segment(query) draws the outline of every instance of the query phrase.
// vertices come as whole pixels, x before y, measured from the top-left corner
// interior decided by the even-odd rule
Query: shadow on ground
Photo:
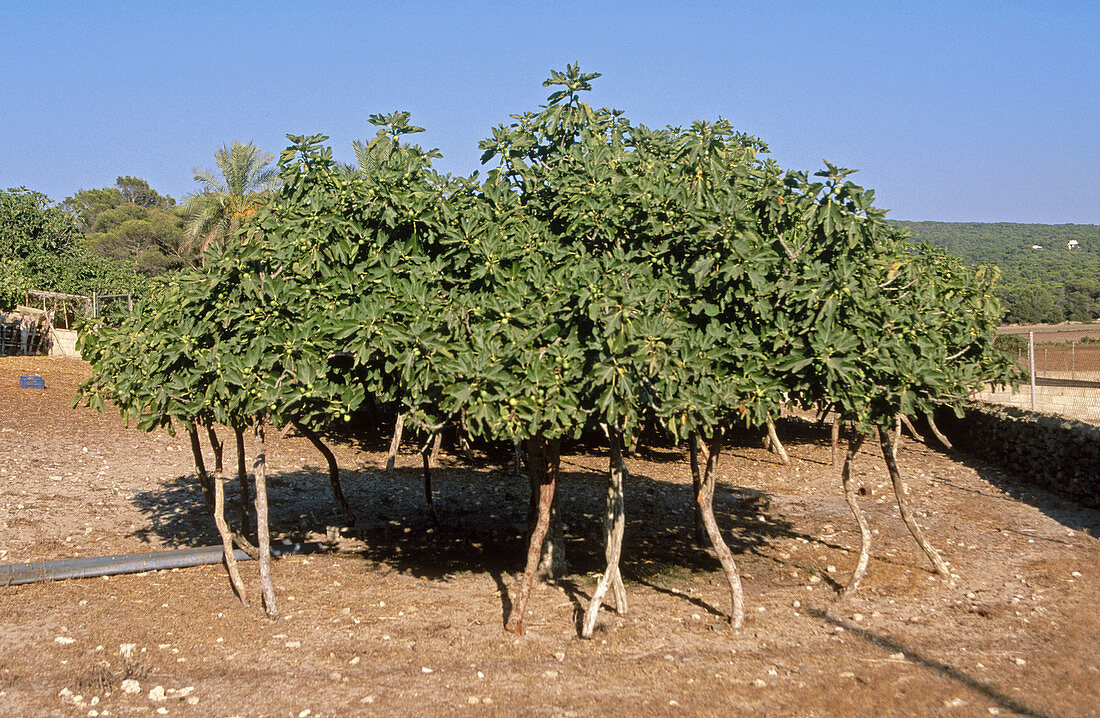
[[[526,477],[515,477],[512,468],[476,468],[448,456],[444,466],[432,470],[433,499],[440,524],[435,527],[426,508],[422,471],[403,467],[391,473],[369,467],[342,471],[343,489],[357,517],[355,529],[344,532],[362,540],[362,557],[419,577],[438,579],[460,572],[514,573],[522,570],[525,557],[526,514],[529,490]],[[626,579],[645,582],[661,575],[678,575],[721,570],[715,557],[694,544],[691,486],[653,476],[685,458],[679,451],[666,447],[641,447],[634,463],[650,470],[632,473],[626,483],[627,519],[622,570]],[[576,576],[604,571],[602,532],[606,465],[596,445],[581,459],[563,456],[559,491],[570,573]],[[295,541],[325,535],[327,527],[340,525],[324,466],[307,466],[300,470],[268,475],[271,528],[273,533]],[[173,546],[212,545],[219,540],[193,475],[180,477],[155,490],[135,493],[132,499],[149,520],[149,525],[133,535]],[[787,521],[769,513],[770,497],[765,493],[719,485],[715,498],[716,517],[734,555],[757,551],[775,538],[800,536]],[[235,480],[226,483],[227,518],[240,527],[239,486]]]

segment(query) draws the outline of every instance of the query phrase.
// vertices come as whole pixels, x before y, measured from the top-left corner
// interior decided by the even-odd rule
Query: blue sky
[[[861,170],[853,179],[876,190],[877,203],[897,219],[1100,224],[1100,7],[1094,2],[643,2],[262,2],[0,2],[0,187],[27,186],[59,200],[79,189],[113,185],[116,175],[135,175],[178,199],[197,189],[192,168],[213,165],[213,150],[234,139],[253,142],[276,155],[286,144],[285,134],[327,134],[338,158],[352,160],[351,141],[373,135],[367,115],[405,108],[427,132],[417,140],[444,152],[440,169],[465,175],[479,167],[477,143],[511,114],[534,108],[548,95],[540,81],[570,61],[602,74],[589,101],[622,109],[632,121],[660,127],[722,116],[768,143],[776,160],[786,168],[816,170],[824,160]]]

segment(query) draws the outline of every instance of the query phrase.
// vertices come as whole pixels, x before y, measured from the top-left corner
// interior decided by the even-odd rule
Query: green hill
[[[1100,318],[1100,225],[927,222],[898,221],[894,224],[909,230],[913,239],[948,249],[972,265],[995,264],[1002,270],[999,294],[1005,309],[1004,322],[1009,323],[1056,323],[1064,321],[1088,321]]]

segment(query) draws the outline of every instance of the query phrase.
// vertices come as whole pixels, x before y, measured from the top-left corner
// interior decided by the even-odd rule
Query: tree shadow
[[[958,419],[951,412],[943,411],[936,414],[936,422],[956,447],[950,450],[934,441],[927,443],[927,450],[947,455],[956,462],[974,470],[982,479],[1001,491],[1004,495],[983,492],[952,485],[954,489],[978,493],[987,498],[1029,504],[1067,528],[1085,533],[1095,538],[1100,538],[1100,506],[1088,506],[1077,497],[1055,491],[1059,483],[1057,474],[1037,478],[1028,466],[1023,466],[1006,452],[998,452],[995,446],[978,442],[966,430],[965,419]],[[922,422],[917,425],[923,430],[927,425]],[[1036,452],[1043,451],[1043,447],[1035,447]]]
[[[1035,507],[1067,528],[1085,533],[1093,537],[1100,537],[1100,509],[1085,505],[1078,498],[1058,493],[1050,488],[1059,482],[1049,479],[1042,480],[1047,486],[1042,486],[1023,468],[1006,454],[997,453],[996,448],[976,441],[968,435],[964,418],[960,420],[949,411],[937,412],[935,420],[938,426],[954,444],[954,448],[948,449],[936,439],[924,418],[913,422],[921,435],[919,440],[907,437],[903,444],[911,451],[926,451],[949,457],[953,461],[973,470],[984,480],[1006,494],[988,493],[950,483],[953,490],[975,493],[987,498],[1026,503]],[[810,444],[827,446],[831,443],[830,426],[795,416],[777,421],[777,429],[783,441],[796,446]],[[842,444],[851,437],[846,429],[842,434]],[[803,461],[812,459],[797,457]]]
[[[726,617],[725,613],[715,606],[699,597],[688,594],[678,589],[664,587],[644,578],[640,578],[636,576],[628,576],[624,574],[624,580],[629,580],[649,588],[658,593],[676,598],[687,602],[717,617]]]
[[[442,524],[434,527],[424,501],[422,472],[415,468],[342,470],[343,489],[357,516],[356,527],[339,532],[353,539],[357,556],[415,577],[439,581],[463,572],[491,575],[501,592],[503,620],[510,613],[509,578],[522,570],[526,555],[526,517],[529,487],[526,476],[516,477],[511,468],[475,469],[448,458],[432,474],[434,504]],[[691,485],[645,474],[684,459],[682,452],[652,447],[642,450],[651,462],[630,474],[625,486],[627,515],[621,571],[627,580],[654,587],[687,574],[712,574],[722,569],[710,550],[696,545],[693,539],[693,497]],[[606,482],[605,457],[584,456],[583,465],[569,458],[563,461],[559,492],[570,577],[557,583],[569,596],[581,621],[587,576],[605,571],[602,533]],[[341,525],[323,466],[306,466],[297,471],[273,472],[267,478],[273,541],[322,541],[328,527]],[[178,547],[216,544],[220,541],[193,475],[179,477],[155,489],[136,492],[131,499],[147,518],[149,525],[130,534],[143,540]],[[789,522],[769,514],[770,498],[766,493],[720,485],[714,499],[715,516],[734,555],[756,552],[773,540],[800,535]],[[232,525],[238,522],[239,487],[235,480],[226,482],[226,514]],[[715,607],[700,606],[711,613],[719,613]],[[668,592],[687,600],[690,596]]]
[[[905,646],[894,639],[860,627],[852,622],[834,616],[825,610],[811,608],[806,611],[811,615],[831,625],[843,628],[848,633],[891,653],[901,653],[910,661],[951,680],[955,681],[984,696],[1002,708],[1023,716],[1037,718],[1052,715],[1036,709],[1004,693],[997,688],[981,681],[951,665],[925,655]]]
[[[196,477],[192,474],[178,477],[153,489],[132,491],[131,501],[148,520],[148,525],[127,534],[142,541],[177,548],[219,544],[220,540],[212,516],[205,503]],[[273,536],[293,542],[305,541],[313,531],[324,535],[327,526],[338,526],[341,520],[330,491],[326,467],[307,467],[297,471],[275,473],[268,476],[269,510]],[[225,481],[225,514],[230,525],[240,529],[240,485],[235,479]],[[249,503],[248,510],[254,515],[254,508]]]

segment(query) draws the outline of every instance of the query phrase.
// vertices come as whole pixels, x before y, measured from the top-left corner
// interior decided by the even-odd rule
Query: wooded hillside
[[[914,240],[945,248],[961,257],[970,265],[993,264],[999,267],[1002,273],[997,292],[1004,306],[1006,323],[1056,323],[1064,321],[1086,321],[1100,318],[1100,225],[926,222],[896,221],[897,225],[908,230]]]

